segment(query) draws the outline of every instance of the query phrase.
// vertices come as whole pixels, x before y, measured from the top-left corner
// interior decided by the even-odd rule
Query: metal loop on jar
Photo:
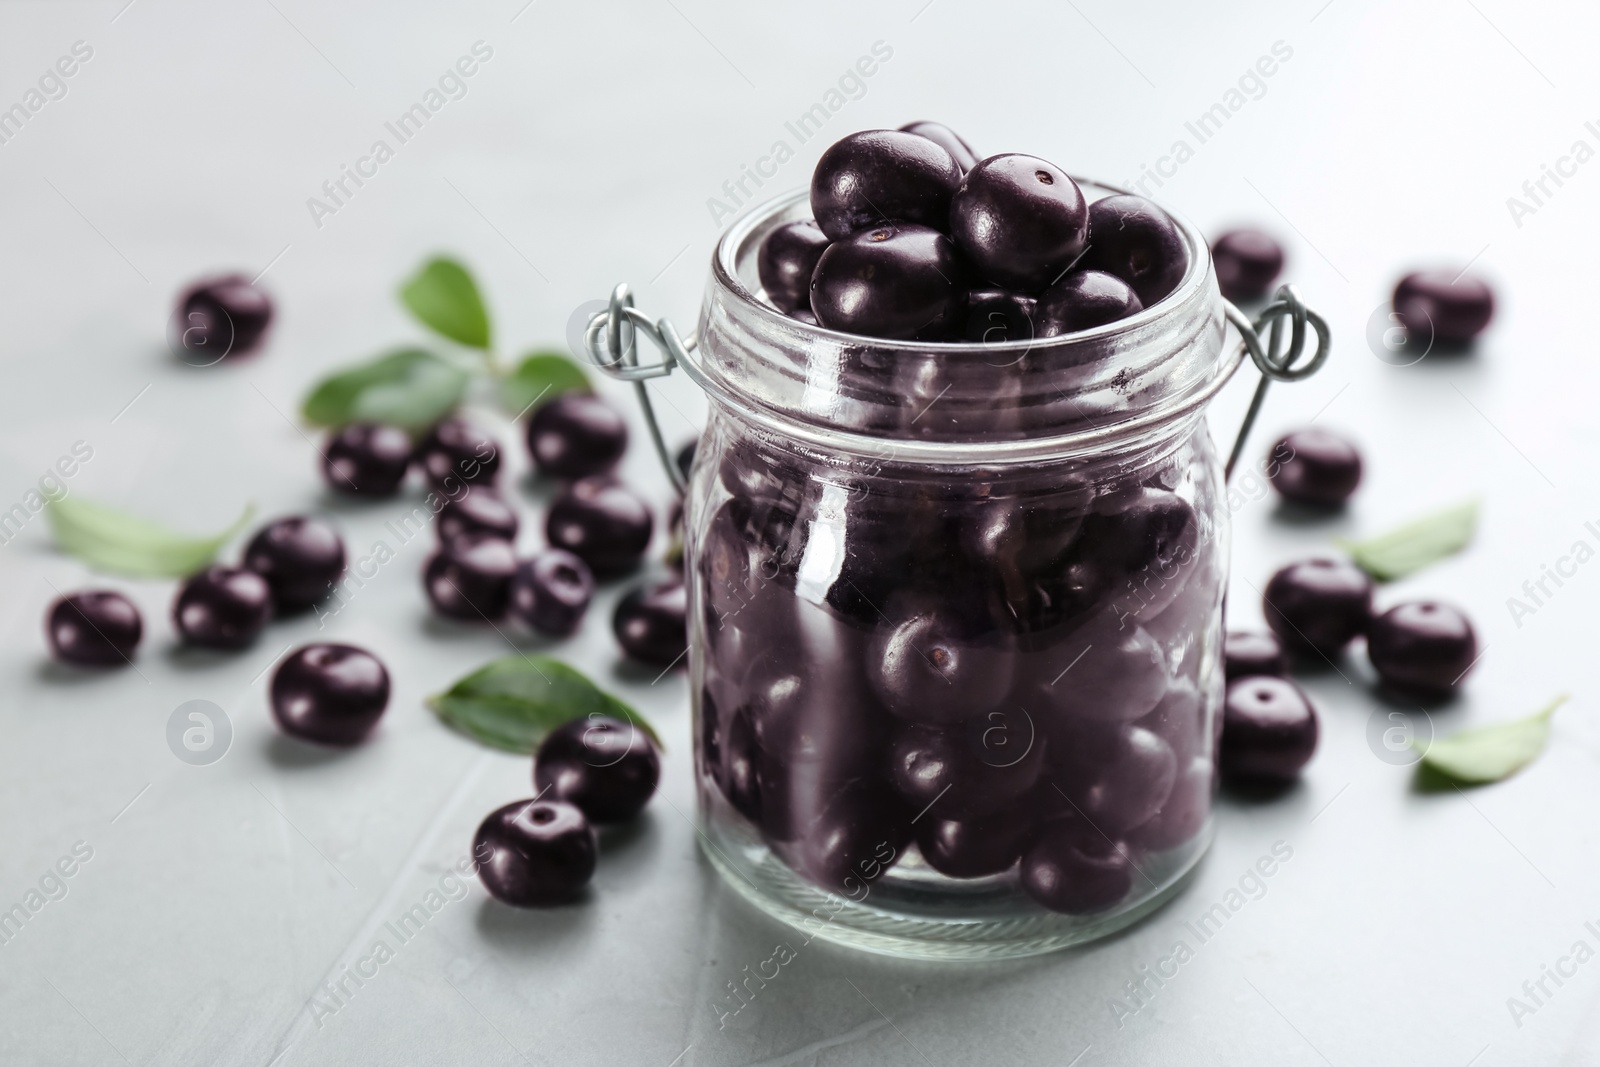
[[[1331,348],[1330,331],[1325,320],[1306,305],[1297,288],[1289,283],[1278,288],[1274,301],[1265,307],[1253,322],[1231,302],[1223,301],[1225,315],[1240,334],[1242,346],[1262,375],[1240,427],[1225,467],[1225,479],[1230,478],[1257,418],[1268,388],[1273,381],[1293,382],[1302,380],[1317,372],[1325,363]],[[1300,362],[1306,351],[1307,325],[1316,334],[1317,346],[1308,361]],[[1260,334],[1264,327],[1268,332],[1265,344]],[[1287,320],[1289,326],[1286,345],[1284,327]]]
[[[655,449],[673,487],[681,494],[685,488],[684,479],[664,440],[646,385],[647,379],[668,376],[696,344],[693,336],[686,343],[666,317],[653,321],[634,306],[632,294],[627,284],[622,282],[613,290],[607,310],[595,313],[585,331],[584,353],[596,367],[615,379],[633,383]],[[638,360],[637,337],[641,332],[662,352],[659,362],[641,365]]]

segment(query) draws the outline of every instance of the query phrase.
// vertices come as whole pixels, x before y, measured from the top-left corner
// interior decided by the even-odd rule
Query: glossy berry
[[[1106,723],[1127,722],[1141,718],[1154,710],[1168,691],[1167,661],[1161,647],[1146,630],[1130,621],[1120,627],[1114,610],[1089,620],[1053,652],[1051,676],[1061,677],[1060,684],[1051,686],[1062,706],[1083,719]]]
[[[527,441],[531,457],[537,470],[547,476],[574,479],[605,472],[614,467],[626,451],[628,440],[627,426],[620,413],[603,399],[589,394],[570,392],[556,397],[536,409],[528,424]]]
[[[1288,649],[1296,652],[1318,654],[1330,658],[1338,654],[1352,639],[1365,631],[1372,611],[1373,582],[1367,574],[1345,559],[1314,558],[1285,566],[1275,573],[1265,589],[1263,611],[1267,624]]]
[[[458,495],[447,499],[437,514],[435,527],[441,544],[468,534],[483,534],[511,541],[515,539],[519,526],[519,519],[514,507],[492,487],[480,485],[470,487]]]
[[[859,779],[833,793],[830,800],[803,829],[796,848],[796,864],[801,872],[822,888],[842,894],[858,893],[861,886],[877,879],[899,860],[912,840],[914,812],[877,783]]]
[[[363,739],[382,716],[390,696],[390,678],[383,664],[367,651],[347,644],[321,643],[304,646],[289,655],[274,673],[269,694],[274,718],[284,732],[301,739],[331,745],[352,745]]]
[[[1036,301],[1033,297],[993,287],[972,290],[968,296],[965,323],[965,336],[968,341],[979,343],[997,343],[1011,341],[1029,341],[1038,336],[1035,323]]]
[[[435,611],[448,617],[472,621],[496,620],[505,614],[509,602],[511,582],[516,565],[513,547],[508,541],[492,535],[468,534],[442,545],[425,566],[423,578],[424,589]]]
[[[1028,811],[1013,808],[985,818],[962,821],[939,818],[931,814],[924,815],[916,821],[916,838],[919,851],[928,865],[942,874],[957,878],[975,878],[1003,873],[1013,867],[1033,836],[1033,822]]]
[[[230,275],[201,282],[186,291],[180,300],[177,342],[187,361],[212,363],[228,355],[245,355],[256,349],[264,337],[273,317],[273,306],[270,296],[242,275]]]
[[[924,137],[943,147],[949,153],[963,173],[969,170],[977,164],[978,158],[971,147],[955,131],[940,123],[928,121],[916,121],[900,127],[901,131]]]
[[[628,656],[643,663],[664,668],[682,662],[687,646],[687,590],[682,582],[673,580],[661,584],[641,586],[631,591],[618,602],[612,619],[613,631],[619,644]]]
[[[1227,232],[1218,237],[1211,248],[1214,269],[1222,296],[1236,303],[1260,300],[1265,296],[1283,268],[1285,257],[1282,247],[1269,235],[1254,229],[1240,229]]]
[[[593,876],[598,854],[598,834],[575,805],[553,800],[524,800],[511,803],[491,813],[478,828],[472,846],[479,877],[488,892],[503,903],[518,907],[545,907],[575,900]]]
[[[1286,501],[1313,507],[1329,508],[1341,506],[1358,487],[1362,474],[1362,461],[1360,453],[1351,441],[1335,433],[1317,428],[1308,428],[1285,435],[1276,442],[1268,456],[1267,469],[1272,485]]]
[[[1306,694],[1290,680],[1270,677],[1249,677],[1230,683],[1225,696],[1219,758],[1223,775],[1245,780],[1288,781],[1296,777],[1315,751],[1319,734],[1318,717]]]
[[[498,443],[476,427],[459,418],[447,418],[436,425],[416,448],[415,461],[431,485],[447,492],[458,492],[461,485],[494,485],[501,460]]]
[[[1271,634],[1257,631],[1229,631],[1224,638],[1224,660],[1226,680],[1230,682],[1242,677],[1259,676],[1285,676],[1289,669],[1288,657],[1280,640]]]
[[[413,448],[409,435],[397,427],[368,423],[352,423],[331,434],[324,447],[324,477],[330,488],[342,494],[369,497],[385,497],[393,495],[399,488],[411,461]]]
[[[142,618],[136,606],[122,594],[113,591],[89,590],[66,595],[55,601],[46,618],[46,634],[53,656],[62,662],[76,665],[101,667],[118,666],[130,662],[142,636]]]
[[[790,314],[801,308],[809,309],[811,278],[817,263],[830,242],[814,221],[808,219],[788,223],[772,231],[763,242],[757,258],[758,275],[762,286],[771,302],[781,311]]]
[[[1080,270],[1069,274],[1050,287],[1039,297],[1036,314],[1038,336],[1050,337],[1089,329],[1123,319],[1141,311],[1143,306],[1135,292],[1118,277],[1101,271]]]
[[[889,747],[887,768],[889,781],[915,810],[925,810],[944,818],[971,818],[989,815],[1009,807],[1038,783],[1045,754],[1042,736],[1018,738],[1015,754],[982,748],[983,717],[972,722],[973,728],[944,730],[926,726],[907,726],[898,732]]]
[[[1160,851],[1173,848],[1191,840],[1201,831],[1209,814],[1216,775],[1216,765],[1209,755],[1192,758],[1180,771],[1168,798],[1156,815],[1127,834],[1128,843],[1150,851]]]
[[[578,807],[593,824],[623,822],[639,814],[654,793],[660,776],[660,759],[655,745],[647,733],[630,723],[600,714],[565,722],[547,735],[534,757],[533,784],[541,797],[563,801]]]
[[[951,199],[961,181],[961,171],[947,150],[925,137],[899,131],[871,130],[850,134],[827,149],[818,161],[810,185],[810,202],[817,225],[830,240],[838,241],[857,231],[890,223],[920,224],[942,230],[948,223]]]
[[[863,230],[832,244],[821,256],[811,282],[811,307],[820,326],[844,332],[891,339],[909,339],[930,326],[954,321],[963,307],[962,271],[951,239],[925,226],[895,222]]]
[[[1016,656],[1011,647],[983,629],[983,621],[960,604],[936,598],[907,598],[887,606],[887,617],[881,619],[867,649],[867,682],[889,712],[907,721],[947,726],[989,711],[1002,701],[1010,687]]]
[[[597,578],[616,576],[634,568],[648,547],[653,530],[653,518],[647,505],[636,493],[608,476],[593,476],[573,483],[549,508],[546,519],[546,535],[551,545],[569,551],[585,561]]]
[[[1064,817],[1047,823],[1040,829],[1038,839],[1022,858],[1020,884],[1025,893],[1045,909],[1066,914],[1085,914],[1105,909],[1124,898],[1133,884],[1132,864],[1123,848],[1073,817]]]
[[[1471,340],[1487,326],[1493,316],[1494,300],[1492,291],[1485,282],[1475,276],[1448,270],[1429,270],[1406,275],[1398,284],[1393,295],[1393,310],[1406,330],[1409,339],[1425,345],[1435,339],[1452,344],[1463,344]]]
[[[1177,777],[1178,762],[1172,747],[1154,732],[1129,722],[1107,729],[1081,731],[1070,758],[1075,770],[1063,787],[1083,816],[1101,832],[1117,835],[1141,825],[1155,815],[1167,801]]]
[[[1120,491],[1098,499],[1092,512],[1084,518],[1080,540],[1074,551],[1074,558],[1099,564],[1109,570],[1111,603],[1124,621],[1149,622],[1174,603],[1198,567],[1199,520],[1192,505],[1173,492],[1144,486]]]
[[[329,594],[344,572],[346,561],[345,549],[339,534],[325,522],[308,516],[291,516],[271,523],[259,531],[244,550],[243,565],[264,577],[270,587],[276,611],[282,615],[303,610]]]
[[[588,566],[578,557],[564,550],[552,548],[518,564],[510,586],[510,613],[532,629],[548,636],[561,637],[574,633],[588,609],[594,590],[594,578]]]
[[[173,620],[178,633],[186,644],[217,649],[240,649],[252,643],[272,616],[273,606],[271,591],[265,579],[253,570],[214,565],[187,579],[180,587],[173,605]]]
[[[951,202],[950,232],[961,252],[972,262],[980,275],[998,286],[1025,292],[1039,292],[1054,282],[1083,252],[1088,236],[1088,207],[1079,186],[1063,171],[1040,158],[1019,154],[1002,154],[984,159],[966,174]]]
[[[1138,196],[1119,194],[1100,199],[1089,206],[1089,246],[1077,265],[1079,269],[1104,271],[1119,278],[1133,289],[1143,307],[1153,306],[1176,288],[1187,270],[1188,258],[1184,240],[1177,226],[1166,212],[1150,201]]]
[[[1417,601],[1397,605],[1373,619],[1368,629],[1367,648],[1370,660],[1384,682],[1397,689],[1429,696],[1442,696],[1451,692],[1473,665],[1478,653],[1475,631],[1464,614],[1451,606],[1432,601]]]

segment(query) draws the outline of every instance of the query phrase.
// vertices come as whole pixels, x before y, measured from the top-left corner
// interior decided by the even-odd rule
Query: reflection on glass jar
[[[1204,242],[1185,225],[1190,267],[1176,291],[1151,309],[1103,328],[1032,344],[962,345],[880,341],[837,334],[787,318],[760,300],[754,256],[764,234],[806,210],[801,196],[775,203],[732,228],[719,246],[691,372],[712,400],[685,503],[697,768],[707,853],[736,889],[770,913],[814,935],[885,952],[914,956],[991,958],[1038,952],[1100,936],[1149,912],[1173,891],[1208,843],[1221,683],[1221,604],[1227,569],[1227,527],[1221,468],[1203,418],[1205,404],[1234,366],[1222,351],[1223,315]]]

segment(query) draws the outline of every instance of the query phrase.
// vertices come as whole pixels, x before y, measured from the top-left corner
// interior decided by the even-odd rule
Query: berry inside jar
[[[1221,603],[1228,563],[1222,471],[1201,415],[1222,364],[1221,308],[1203,240],[1152,202],[1089,183],[1034,155],[951,153],[966,142],[935,123],[849,135],[822,154],[807,195],[773,203],[723,237],[702,322],[696,374],[713,401],[688,490],[686,532],[691,660],[696,696],[696,762],[710,855],[739,890],[779,917],[804,927],[820,901],[861,904],[828,920],[820,935],[911,956],[992,956],[1044,951],[1125,925],[1163,900],[1205,849],[1216,769],[1215,732],[1223,690]]]

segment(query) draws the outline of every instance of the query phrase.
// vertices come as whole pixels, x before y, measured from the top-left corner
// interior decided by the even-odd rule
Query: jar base
[[[1013,885],[998,877],[963,883],[934,877],[951,891],[959,906],[928,907],[928,915],[913,903],[920,894],[897,892],[893,884],[874,883],[861,901],[826,892],[800,878],[779,858],[758,841],[742,841],[704,825],[699,836],[702,851],[727,884],[758,910],[805,935],[806,942],[817,938],[860,950],[906,959],[991,961],[1037,955],[1098,940],[1129,926],[1161,908],[1185,887],[1212,840],[1210,820],[1198,835],[1163,858],[1158,870],[1146,865],[1145,874],[1159,889],[1110,910],[1080,917],[1049,912],[1020,899]]]

